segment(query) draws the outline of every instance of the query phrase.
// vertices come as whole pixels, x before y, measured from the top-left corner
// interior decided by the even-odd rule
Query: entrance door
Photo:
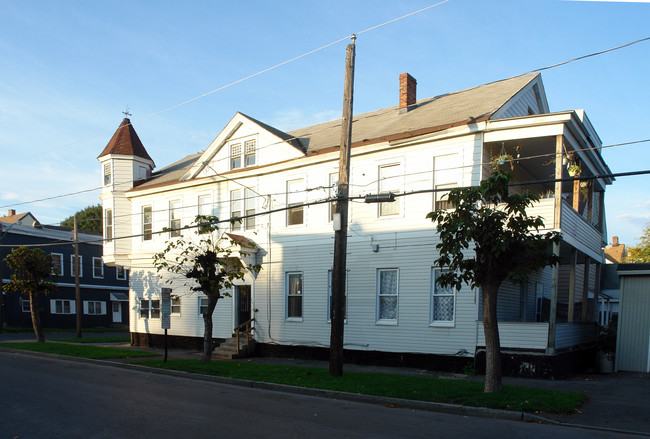
[[[251,289],[250,285],[244,285],[235,287],[236,303],[236,326],[237,326],[247,321],[251,318]]]
[[[112,302],[112,313],[113,323],[121,323],[122,321],[121,303],[119,302]]]

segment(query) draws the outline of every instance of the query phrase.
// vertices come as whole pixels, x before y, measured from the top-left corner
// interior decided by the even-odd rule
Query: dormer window
[[[241,168],[243,163],[244,167],[254,166],[256,163],[256,139],[251,139],[243,141],[237,141],[230,144],[230,169],[236,169]]]

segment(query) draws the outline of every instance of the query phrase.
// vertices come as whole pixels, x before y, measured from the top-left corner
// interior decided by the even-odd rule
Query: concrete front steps
[[[228,359],[228,360],[248,357],[253,356],[255,348],[255,341],[250,337],[250,352],[246,343],[246,335],[240,335],[239,340],[239,354],[237,354],[237,341],[236,336],[231,337],[223,342],[217,347],[214,350],[212,354],[212,358],[221,359]]]

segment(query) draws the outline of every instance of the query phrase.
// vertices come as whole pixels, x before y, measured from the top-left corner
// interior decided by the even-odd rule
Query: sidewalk
[[[585,374],[575,375],[563,380],[550,380],[504,377],[502,383],[511,385],[580,392],[587,396],[587,402],[580,408],[580,412],[566,415],[544,414],[543,416],[553,422],[606,429],[640,432],[650,436],[650,374],[620,372],[615,374]],[[483,376],[468,377],[462,374],[442,373],[420,369],[344,364],[344,371],[352,371],[418,375],[444,378],[483,381]],[[301,366],[329,368],[328,363],[323,361],[262,357],[255,357],[236,361],[265,364],[283,364]],[[168,359],[200,359],[202,352],[180,349],[168,349]],[[164,353],[163,349],[153,348],[137,348],[124,344],[111,343],[106,346],[149,351],[163,357]],[[13,341],[24,337],[11,337],[7,334],[1,334],[0,341]],[[107,360],[111,362],[123,362],[123,360]],[[62,338],[52,334],[49,338]]]

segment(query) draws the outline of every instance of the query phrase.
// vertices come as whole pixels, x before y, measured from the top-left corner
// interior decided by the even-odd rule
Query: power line
[[[515,186],[532,185],[557,182],[580,181],[586,181],[607,178],[625,177],[643,175],[650,175],[650,170],[642,170],[626,172],[594,175],[544,179],[519,182],[510,182],[508,186]],[[241,221],[246,219],[280,212],[284,212],[294,208],[311,206],[329,203],[336,201],[337,197],[329,197],[329,198],[292,205],[241,216],[215,221],[211,225],[226,223],[231,223]],[[440,189],[430,188],[420,190],[410,191],[394,194],[395,198],[421,194],[443,192],[448,192],[450,188],[442,188]],[[88,243],[109,242],[115,240],[143,237],[146,233],[138,233],[119,237],[115,236],[110,239],[101,238],[86,240],[79,243]],[[73,244],[73,240],[67,241],[61,240],[56,243],[34,244],[22,245],[28,247],[45,247],[64,244],[68,243]],[[188,230],[198,228],[206,224],[193,224],[184,226],[180,230]],[[349,201],[360,200],[364,200],[365,196],[358,195],[348,197]],[[159,235],[170,232],[169,227],[164,230],[150,232],[153,235]],[[0,247],[17,247],[21,245],[0,245]],[[451,189],[462,188],[469,188],[473,186],[457,187]]]

